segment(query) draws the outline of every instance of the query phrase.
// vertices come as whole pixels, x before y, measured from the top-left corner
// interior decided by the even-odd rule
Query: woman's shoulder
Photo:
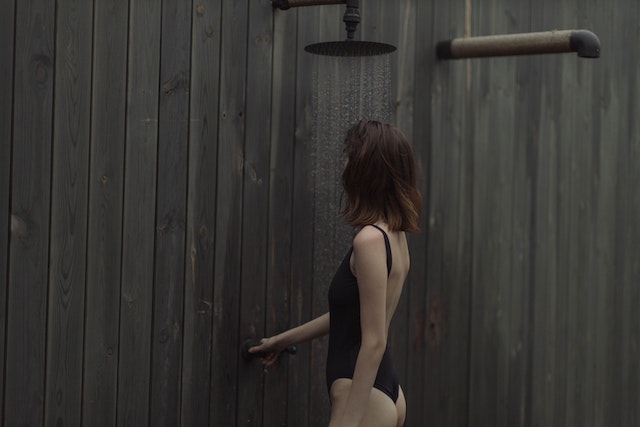
[[[372,225],[365,225],[358,231],[354,237],[353,242],[354,249],[360,247],[375,245],[376,243],[380,243],[384,245],[384,235],[380,228],[378,228]]]

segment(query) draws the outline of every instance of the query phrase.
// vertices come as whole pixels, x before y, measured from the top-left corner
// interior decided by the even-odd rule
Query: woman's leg
[[[375,388],[373,388],[369,398],[364,418],[361,423],[361,426],[372,427],[394,427],[398,425],[399,415],[396,406],[390,398],[386,394]],[[330,426],[337,425],[338,421],[338,417],[342,415],[347,402],[352,381],[349,379],[338,379],[331,385],[330,395],[332,404]]]
[[[401,387],[399,387],[399,394],[398,399],[396,403],[397,415],[397,427],[403,427],[406,416],[406,402],[405,397],[403,391]]]

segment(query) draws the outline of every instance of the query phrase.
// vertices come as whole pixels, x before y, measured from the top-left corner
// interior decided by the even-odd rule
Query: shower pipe
[[[273,7],[278,8],[282,10],[286,10],[292,7],[310,6],[319,5],[342,4],[346,3],[346,0],[273,0],[272,3]]]
[[[600,41],[595,34],[587,30],[553,30],[555,31],[514,34],[467,37],[438,42],[436,46],[436,54],[439,59],[455,59],[500,56],[523,55],[555,53],[576,52],[579,57],[596,58],[600,57]]]
[[[347,32],[347,40],[353,40],[355,31],[360,21],[359,6],[359,0],[272,0],[272,6],[282,10],[286,10],[292,7],[297,7],[321,5],[346,4],[346,10],[342,21],[345,23]]]

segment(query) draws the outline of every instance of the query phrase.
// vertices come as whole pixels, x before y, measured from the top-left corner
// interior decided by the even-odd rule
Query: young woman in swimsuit
[[[262,339],[261,344],[248,351],[265,353],[262,363],[269,365],[274,363],[281,351],[289,346],[329,334],[326,377],[331,403],[330,427],[345,426],[389,427],[402,426],[406,415],[406,402],[391,361],[387,340],[389,326],[401,295],[410,264],[408,247],[405,232],[417,232],[421,208],[421,197],[416,185],[415,167],[411,147],[402,133],[393,126],[375,121],[361,121],[348,130],[345,142],[346,162],[342,176],[343,187],[346,195],[346,204],[342,211],[347,223],[359,230],[353,240],[353,244],[336,272],[329,289],[329,312],[302,325],[272,337]]]

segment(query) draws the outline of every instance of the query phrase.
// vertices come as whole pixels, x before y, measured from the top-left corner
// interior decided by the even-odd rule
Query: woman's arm
[[[274,337],[280,345],[284,348],[323,336],[329,333],[329,329],[330,321],[329,312],[328,312],[316,318],[301,325],[281,333]]]
[[[357,277],[360,297],[360,308],[362,341],[356,364],[349,395],[342,418],[340,426],[359,426],[364,414],[381,361],[386,348],[386,296],[387,282],[386,249],[383,236],[380,232],[372,227],[364,227],[355,238],[353,256],[355,273]]]
[[[269,338],[263,338],[260,345],[250,348],[248,352],[252,353],[261,352],[267,354],[261,361],[266,365],[271,365],[276,361],[280,353],[286,348],[292,345],[301,343],[328,334],[330,325],[329,318],[328,312],[308,322]]]

